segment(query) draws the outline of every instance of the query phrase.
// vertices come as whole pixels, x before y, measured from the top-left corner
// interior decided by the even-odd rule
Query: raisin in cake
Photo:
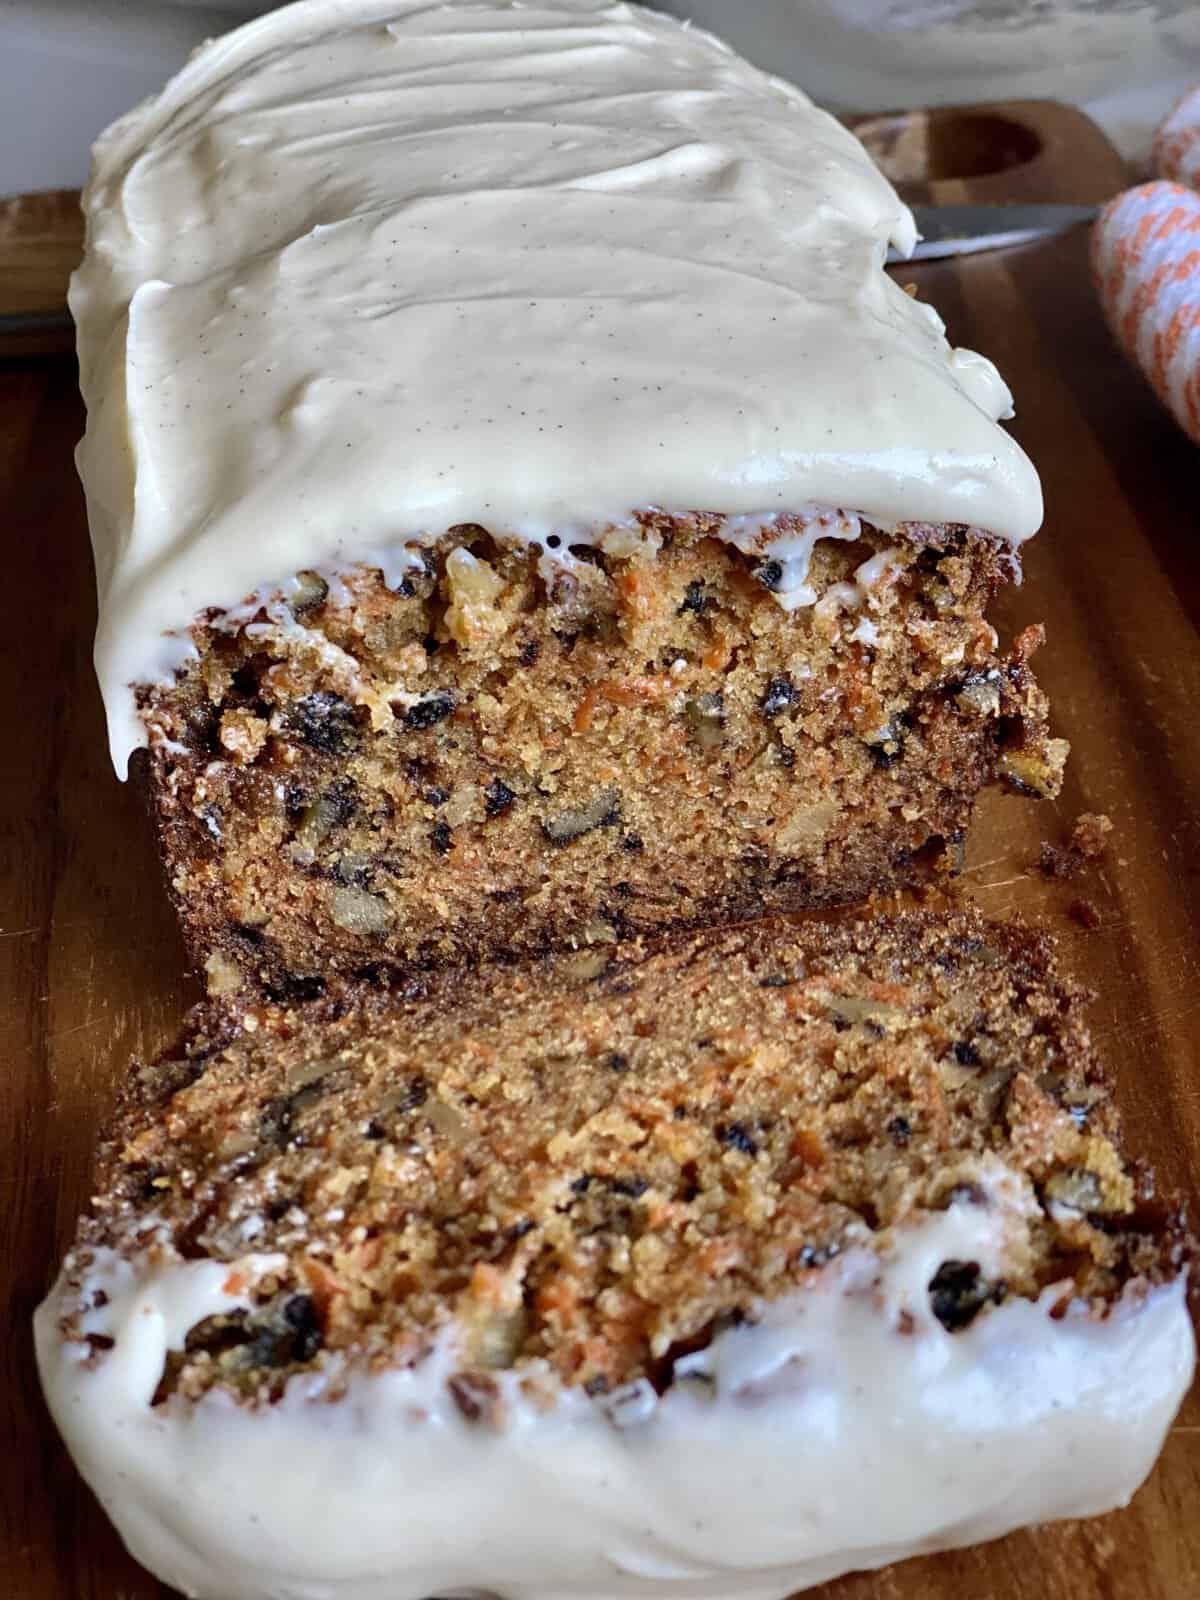
[[[577,0],[534,5],[315,0],[273,13],[200,51],[166,89],[102,136],[87,193],[88,253],[71,289],[89,423],[80,453],[101,589],[97,655],[118,769],[142,746],[167,872],[193,954],[218,994],[252,981],[276,999],[311,997],[335,974],[394,978],[431,964],[576,946],[762,911],[856,900],[952,858],[981,785],[1053,794],[1064,755],[1027,662],[1038,632],[1001,646],[986,610],[1042,516],[1036,472],[1000,426],[1011,397],[989,361],[948,344],[935,311],[907,296],[882,270],[887,243],[912,246],[913,219],[853,137],[793,88],[762,74],[710,37],[634,6]]]
[[[1124,1503],[1148,1472],[1193,1370],[1181,1224],[1121,1155],[1112,1105],[1073,992],[1057,978],[1045,939],[965,914],[749,925],[655,949],[583,952],[493,974],[429,978],[406,995],[201,1010],[178,1052],[139,1073],[102,1153],[94,1207],[38,1320],[39,1362],[48,1399],[71,1450],[135,1554],[184,1594],[222,1600],[319,1593],[326,1600],[412,1600],[463,1593],[519,1597],[780,1597],[840,1573]]]

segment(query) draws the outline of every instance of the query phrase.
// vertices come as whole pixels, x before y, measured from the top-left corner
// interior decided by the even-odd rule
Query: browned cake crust
[[[374,570],[333,586],[308,573],[290,600],[231,621],[215,616],[195,631],[199,654],[174,685],[141,696],[151,733],[150,784],[168,879],[196,965],[207,966],[210,993],[234,992],[247,977],[277,999],[312,998],[334,974],[390,981],[428,965],[517,957],[780,910],[856,901],[928,872],[961,841],[977,791],[998,777],[1026,793],[1054,793],[1066,746],[1046,738],[1046,703],[1026,664],[1040,631],[1030,629],[1005,656],[983,614],[1010,558],[999,545],[965,529],[922,526],[817,544],[809,581],[823,600],[788,613],[772,596],[780,568],[711,537],[719,519],[649,517],[624,556],[578,547],[571,572],[526,549],[501,549],[480,529],[458,529],[394,590]],[[859,607],[849,586],[864,561],[890,549]]]
[[[289,1373],[336,1356],[379,1364],[415,1361],[449,1319],[470,1331],[466,1361],[486,1395],[486,1373],[543,1357],[565,1383],[598,1392],[642,1375],[668,1382],[672,1361],[763,1302],[801,1286],[840,1252],[954,1204],[989,1205],[997,1162],[1027,1188],[1033,1222],[1002,1280],[985,1280],[976,1262],[945,1261],[928,1284],[934,1314],[953,1331],[999,1302],[1061,1283],[1101,1314],[1129,1284],[1177,1274],[1183,1242],[1178,1222],[1119,1154],[1115,1111],[1080,1012],[1080,994],[1056,975],[1049,939],[965,913],[751,924],[650,949],[637,944],[484,973],[432,976],[401,995],[320,1000],[304,1008],[208,1006],[195,1012],[185,1044],[135,1077],[101,1156],[94,1219],[84,1224],[71,1270],[81,1282],[94,1248],[236,1262],[248,1252],[283,1252],[288,1266],[262,1280],[252,1309],[195,1326],[164,1374],[162,1394],[224,1384],[245,1395],[277,1394]]]

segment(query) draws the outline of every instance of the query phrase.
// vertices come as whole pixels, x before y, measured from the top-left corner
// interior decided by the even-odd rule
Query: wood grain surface
[[[978,815],[963,883],[990,910],[1037,919],[1059,934],[1065,962],[1097,989],[1093,1021],[1114,1075],[1132,1146],[1155,1160],[1165,1186],[1183,1189],[1200,1215],[1200,673],[1200,459],[1110,343],[1088,285],[1085,236],[1078,234],[1001,253],[901,270],[944,314],[952,339],[995,357],[1018,396],[1016,431],[1043,472],[1048,522],[999,618],[1005,632],[1044,618],[1050,640],[1037,665],[1073,751],[1065,794],[1054,806],[989,796]],[[83,421],[70,359],[25,357],[0,343],[0,490],[7,611],[0,655],[0,1039],[0,1246],[4,1263],[0,1386],[0,1595],[18,1600],[149,1600],[167,1593],[130,1561],[71,1467],[39,1402],[28,1326],[86,1198],[93,1135],[131,1053],[149,1054],[167,1042],[192,991],[133,794],[112,778],[90,655],[95,606],[83,508],[71,455]],[[1061,1525],[831,1584],[820,1600],[1192,1600],[1200,1591],[1200,1406],[1186,1403],[1153,1477],[1128,1510],[1085,1524]],[[870,119],[866,138],[918,198],[1103,200],[1125,181],[1117,155],[1078,113],[1030,104],[956,117]],[[1080,881],[1047,880],[1033,868],[1042,840],[1061,841],[1079,811],[1107,812],[1116,826],[1107,860]],[[862,1518],[871,1519],[870,1483],[863,1483]],[[61,254],[50,253],[47,270],[61,279]]]
[[[77,191],[59,190],[15,196],[0,205],[0,316],[53,314],[64,306],[68,279],[82,253],[83,223]]]

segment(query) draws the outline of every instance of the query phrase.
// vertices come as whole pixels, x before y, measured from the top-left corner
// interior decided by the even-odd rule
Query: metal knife
[[[1024,243],[1094,221],[1101,207],[1058,203],[916,205],[911,207],[920,237],[912,256],[905,257],[892,250],[887,254],[889,264],[950,257]]]

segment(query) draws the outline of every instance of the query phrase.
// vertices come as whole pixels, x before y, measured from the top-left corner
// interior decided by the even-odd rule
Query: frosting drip
[[[936,313],[906,296],[881,270],[887,243],[912,247],[913,219],[854,139],[797,90],[759,72],[709,36],[634,6],[591,0],[522,4],[491,0],[310,0],[267,15],[201,50],[161,94],[117,123],[98,142],[85,200],[89,249],[71,287],[89,426],[79,453],[96,553],[101,605],[96,655],[119,768],[142,737],[128,686],[164,675],[163,636],[303,568],[339,568],[476,521],[503,537],[580,542],[646,508],[761,516],[813,506],[843,507],[887,528],[907,520],[969,523],[1016,544],[1036,531],[1042,509],[1035,470],[995,420],[1010,413],[1010,394],[990,361],[949,347]]]
[[[1192,1374],[1194,1347],[1182,1280],[1123,1298],[1100,1319],[1075,1306],[1062,1315],[1060,1284],[1033,1301],[1011,1300],[952,1334],[933,1315],[929,1284],[942,1261],[973,1260],[997,1274],[1038,1208],[1024,1186],[997,1166],[985,1180],[987,1207],[966,1203],[897,1231],[881,1251],[854,1247],[804,1289],[762,1306],[752,1324],[720,1332],[709,1347],[676,1363],[675,1381],[661,1397],[644,1380],[603,1399],[527,1386],[532,1369],[493,1373],[501,1404],[494,1421],[465,1418],[446,1385],[456,1368],[452,1329],[416,1367],[373,1374],[337,1369],[295,1376],[279,1403],[245,1408],[218,1390],[195,1402],[151,1403],[164,1360],[196,1319],[236,1309],[273,1258],[249,1257],[232,1271],[211,1261],[129,1261],[100,1250],[82,1271],[71,1266],[37,1315],[37,1357],[48,1402],[76,1460],[134,1553],[165,1581],[202,1600],[415,1600],[467,1592],[519,1600],[723,1600],[731,1594],[774,1600],[847,1571],[996,1536],[1028,1522],[1099,1513],[1127,1500],[1147,1473]],[[56,1320],[73,1303],[96,1304],[83,1325],[105,1348],[63,1341]]]

